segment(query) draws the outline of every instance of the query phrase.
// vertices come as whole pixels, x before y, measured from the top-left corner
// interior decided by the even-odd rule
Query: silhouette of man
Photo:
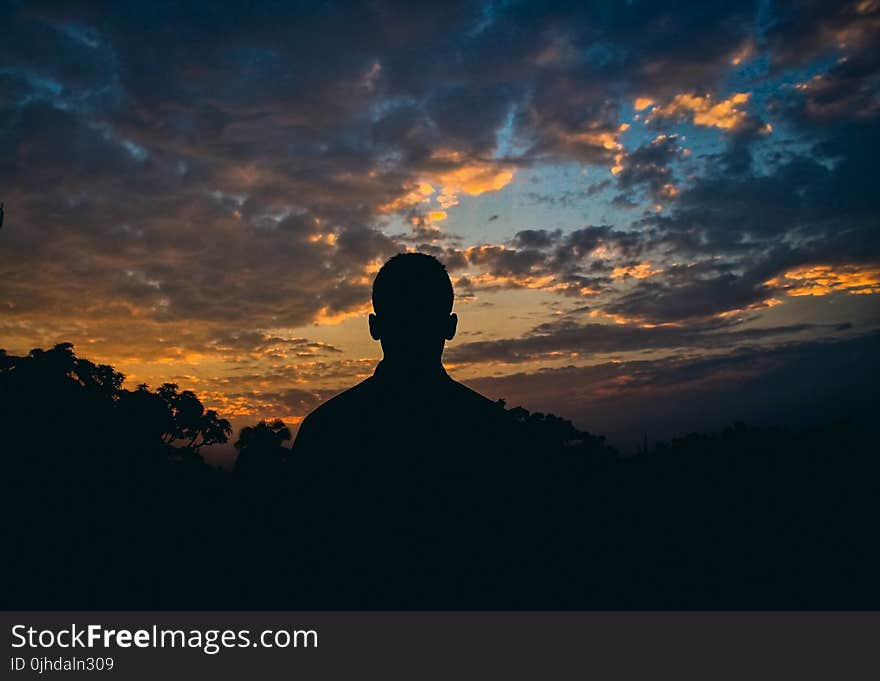
[[[458,318],[452,311],[454,295],[448,272],[436,258],[419,252],[394,255],[379,271],[372,285],[373,314],[369,316],[370,335],[381,343],[383,356],[372,376],[320,406],[303,421],[293,448],[293,460],[299,468],[297,495],[305,499],[315,519],[302,561],[310,561],[315,585],[331,579],[338,602],[403,607],[416,603],[440,608],[468,602],[467,593],[491,594],[511,583],[516,571],[502,570],[501,563],[511,563],[509,547],[522,543],[527,519],[512,507],[526,508],[528,467],[521,467],[516,456],[519,430],[502,407],[449,377],[441,361],[446,341],[455,336]]]
[[[372,470],[386,462],[397,475],[414,472],[414,465],[426,475],[465,469],[473,464],[470,456],[485,453],[487,447],[497,447],[503,428],[503,408],[449,377],[441,360],[446,341],[455,336],[458,318],[452,311],[454,293],[446,268],[434,257],[420,253],[406,253],[393,256],[377,273],[372,290],[373,314],[368,315],[371,338],[380,341],[384,355],[371,377],[318,407],[302,423],[293,449],[295,456],[320,459],[324,465],[342,464],[347,472],[353,466],[366,466]]]

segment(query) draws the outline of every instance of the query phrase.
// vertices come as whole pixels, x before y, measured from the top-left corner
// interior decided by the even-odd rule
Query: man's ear
[[[448,317],[445,339],[451,341],[455,336],[457,328],[457,324],[458,320],[457,314],[453,313]]]
[[[370,334],[373,340],[379,341],[381,338],[380,323],[378,317],[374,314],[370,313],[368,318],[369,324]]]

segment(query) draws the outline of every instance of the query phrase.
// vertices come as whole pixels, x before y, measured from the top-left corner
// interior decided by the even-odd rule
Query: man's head
[[[439,360],[446,340],[451,340],[455,334],[458,316],[451,313],[454,295],[450,278],[443,264],[432,256],[420,253],[403,253],[393,257],[380,269],[373,283],[372,298],[374,313],[369,316],[370,332],[373,339],[381,341],[385,359],[414,366],[433,363]]]

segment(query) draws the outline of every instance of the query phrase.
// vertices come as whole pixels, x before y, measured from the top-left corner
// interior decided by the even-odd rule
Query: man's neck
[[[424,363],[417,363],[397,361],[385,357],[377,366],[373,376],[385,380],[398,380],[408,382],[420,382],[447,378],[448,375],[439,358],[435,361]]]

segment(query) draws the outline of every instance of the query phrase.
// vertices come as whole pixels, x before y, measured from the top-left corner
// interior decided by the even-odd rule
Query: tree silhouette
[[[198,452],[200,448],[207,445],[220,444],[227,442],[229,437],[232,433],[232,428],[228,420],[220,418],[215,410],[206,410],[202,417],[199,425],[197,434],[191,439],[188,445]]]
[[[235,469],[236,473],[245,475],[262,474],[271,474],[276,472],[289,460],[290,450],[282,445],[292,439],[291,431],[280,418],[270,421],[263,420],[254,426],[246,426],[240,431],[239,438],[234,444],[239,453],[236,460]]]
[[[178,384],[166,383],[157,389],[156,393],[166,408],[167,417],[165,430],[162,435],[163,442],[171,446],[176,442],[182,442],[184,447],[197,454],[200,448],[206,445],[225,443],[232,432],[231,424],[225,419],[220,418],[214,410],[205,411],[203,405],[194,392],[187,390],[180,392]]]

